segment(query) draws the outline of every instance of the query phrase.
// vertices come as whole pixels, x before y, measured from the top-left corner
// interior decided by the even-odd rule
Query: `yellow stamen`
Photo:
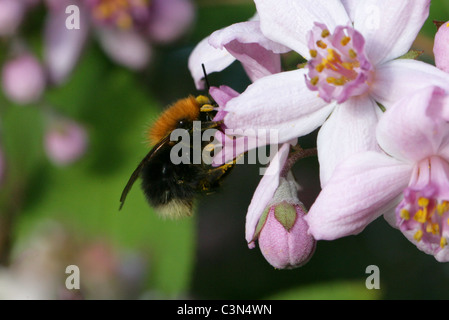
[[[350,37],[346,36],[342,38],[341,42],[340,42],[342,46],[346,46],[349,42],[351,39]]]
[[[131,16],[128,14],[121,14],[116,23],[118,24],[116,25],[122,29],[129,29],[132,27],[133,23]]]
[[[429,202],[429,199],[428,198],[420,197],[418,200],[418,205],[424,208],[428,206]]]
[[[435,235],[439,233],[439,225],[436,223],[430,223],[428,224],[427,224],[426,228],[426,232],[431,233]]]
[[[112,11],[109,5],[103,4],[102,4],[95,8],[94,13],[95,18],[99,19],[103,19],[111,17]]]
[[[342,62],[342,66],[346,69],[348,70],[352,70],[354,69],[354,65],[353,64],[348,62],[344,62],[343,64]]]
[[[340,86],[344,85],[346,81],[345,80],[346,78],[345,77],[341,77],[341,78],[336,79],[334,83],[336,86]]]
[[[405,220],[409,220],[410,218],[410,212],[406,209],[402,209],[400,212],[400,217]]]
[[[315,69],[319,72],[322,72],[323,71],[325,66],[323,66],[325,65],[321,63],[317,65]]]
[[[440,242],[440,247],[443,248],[448,244],[447,239],[445,237],[441,237]]]
[[[317,56],[317,51],[312,49],[311,49],[309,53],[310,53],[311,57],[314,58]]]
[[[336,79],[337,78],[332,77],[328,77],[327,79],[326,77],[326,81],[331,84],[335,83]]]
[[[418,230],[414,235],[414,239],[418,242],[420,242],[422,238],[423,234],[422,230]]]
[[[417,211],[414,217],[415,220],[420,223],[425,223],[427,219],[427,210],[421,210],[421,209]]]
[[[326,29],[322,31],[321,36],[323,38],[325,38],[330,35],[330,34],[329,30]]]
[[[320,77],[316,76],[310,80],[310,82],[313,86],[317,85],[317,84],[319,80],[319,78]]]
[[[327,48],[327,46],[323,41],[319,40],[316,42],[316,44],[317,46],[323,49]]]
[[[449,202],[445,200],[443,202],[437,205],[437,211],[440,216],[441,216],[446,212],[449,210]]]
[[[348,53],[351,58],[353,59],[357,58],[357,54],[353,49],[349,49]]]
[[[333,49],[328,49],[328,53],[327,60],[330,62],[336,62],[341,63],[341,56]]]

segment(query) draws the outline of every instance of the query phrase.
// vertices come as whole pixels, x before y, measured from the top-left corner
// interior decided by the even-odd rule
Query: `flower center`
[[[91,8],[93,17],[96,22],[102,25],[114,26],[120,29],[124,29],[125,30],[138,27],[148,20],[151,0],[86,0],[89,7]]]
[[[324,24],[316,23],[314,27],[310,32],[308,36],[308,43],[311,58],[308,62],[307,66],[309,71],[306,79],[306,83],[310,90],[318,91],[321,98],[329,103],[333,98],[339,103],[346,101],[349,97],[364,94],[369,88],[373,72],[371,63],[368,60],[364,52],[364,46],[365,42],[363,36],[353,28],[349,27],[338,26],[332,35]]]
[[[441,177],[447,178],[446,173],[449,173],[449,164],[440,158],[436,157],[421,161],[415,170],[415,176],[408,188],[404,190],[404,198],[396,209],[396,219],[397,225],[412,241],[416,241],[424,251],[434,254],[443,249],[448,245],[449,231],[449,185],[448,181],[444,182]]]

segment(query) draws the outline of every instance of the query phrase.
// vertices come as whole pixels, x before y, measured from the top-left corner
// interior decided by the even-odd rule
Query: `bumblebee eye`
[[[188,122],[186,119],[180,119],[177,124],[177,128],[185,128],[187,126]]]

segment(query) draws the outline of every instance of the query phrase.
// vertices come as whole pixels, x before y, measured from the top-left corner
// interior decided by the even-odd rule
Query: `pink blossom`
[[[20,104],[25,104],[35,102],[42,96],[46,86],[46,75],[44,70],[37,58],[27,52],[9,61],[3,66],[2,75],[2,84],[5,95],[10,99]]]
[[[187,31],[194,19],[194,7],[190,0],[107,0],[46,0],[49,11],[46,23],[45,38],[45,58],[52,82],[63,83],[76,64],[90,34],[96,36],[100,44],[112,60],[133,70],[141,70],[147,66],[151,58],[152,48],[152,43],[174,41]],[[79,28],[65,28],[69,13],[65,12],[69,5],[75,5],[79,10]]]
[[[317,142],[321,185],[325,186],[336,166],[351,155],[365,150],[377,150],[375,129],[382,112],[379,104],[387,108],[403,96],[407,96],[419,89],[433,84],[448,88],[449,75],[429,64],[414,60],[397,58],[408,52],[429,13],[430,0],[400,0],[392,2],[387,0],[341,1],[315,0],[289,1],[255,0],[261,29],[260,43],[276,43],[298,53],[309,61],[306,68],[271,74],[257,79],[241,94],[227,103],[225,109],[228,113],[224,120],[227,127],[234,129],[278,129],[281,143],[306,135],[319,128]],[[233,27],[232,31],[236,40],[242,28]],[[378,14],[373,16],[373,10],[378,10]],[[233,35],[227,35],[228,43]]]
[[[382,215],[394,226],[401,230],[407,238],[421,250],[434,256],[439,261],[449,261],[449,252],[447,244],[449,233],[448,219],[449,215],[449,95],[441,88],[432,86],[423,89],[399,101],[388,110],[379,122],[377,130],[377,140],[384,153],[368,151],[353,155],[339,165],[313,205],[305,219],[309,225],[309,232],[317,239],[325,239],[330,240],[361,232],[369,223]]]
[[[53,163],[62,166],[70,164],[77,160],[86,152],[87,146],[87,134],[84,128],[73,121],[65,119],[57,119],[52,122],[48,128],[45,135],[45,149],[48,156]]]

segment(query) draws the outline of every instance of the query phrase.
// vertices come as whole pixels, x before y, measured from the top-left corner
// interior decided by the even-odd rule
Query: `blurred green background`
[[[81,269],[82,285],[90,289],[83,293],[85,298],[98,299],[110,297],[160,299],[441,299],[449,298],[449,266],[421,252],[381,218],[370,225],[359,235],[328,242],[320,241],[314,256],[308,264],[296,270],[276,270],[265,261],[258,248],[249,250],[244,238],[245,215],[253,192],[260,178],[257,165],[238,165],[219,193],[200,199],[194,217],[179,221],[161,220],[147,204],[137,184],[132,190],[122,211],[118,211],[120,194],[131,173],[148,150],[143,137],[145,129],[166,105],[189,94],[198,94],[187,68],[188,56],[198,42],[215,30],[247,19],[255,13],[252,1],[229,1],[197,0],[197,20],[192,31],[181,40],[169,46],[156,47],[151,66],[142,73],[132,72],[111,62],[95,42],[89,44],[69,82],[46,93],[46,100],[62,113],[84,124],[89,134],[89,150],[83,158],[69,167],[54,167],[45,156],[42,145],[43,133],[43,118],[41,109],[31,106],[23,107],[12,104],[0,95],[1,138],[7,162],[6,182],[0,190],[0,214],[3,218],[3,231],[10,242],[3,242],[0,253],[4,267],[8,265],[16,253],[34,241],[33,234],[48,221],[57,222],[77,245],[89,243],[103,243],[114,252],[132,252],[140,257],[142,270],[138,279],[138,288],[131,293],[120,293],[108,296],[86,283],[90,269]],[[449,6],[443,1],[432,1],[430,16],[414,47],[425,51],[422,59],[432,63],[433,36],[437,30],[431,20],[449,20]],[[313,158],[304,160],[295,166],[295,174],[303,187],[302,198],[308,207],[319,192],[317,160]],[[212,85],[226,84],[241,92],[250,83],[239,63],[235,63],[221,74],[212,74],[209,79]],[[381,290],[365,289],[366,267],[374,264],[380,268]],[[38,27],[32,36],[37,51],[41,48],[41,35]],[[80,265],[79,255],[67,253],[67,264]],[[304,146],[314,146],[314,135],[300,140]],[[66,276],[63,268],[55,271],[62,280]]]

